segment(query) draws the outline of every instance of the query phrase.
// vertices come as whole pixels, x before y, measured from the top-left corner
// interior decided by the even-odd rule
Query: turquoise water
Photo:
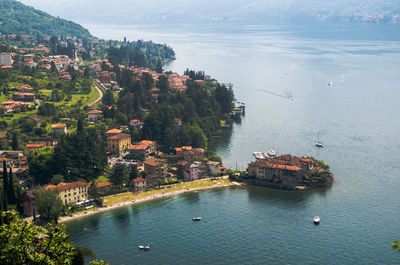
[[[245,119],[212,141],[212,148],[220,155],[227,166],[245,169],[254,151],[265,151],[273,147],[280,152],[301,155],[311,155],[328,163],[335,174],[335,183],[327,190],[297,193],[257,188],[229,188],[183,195],[129,207],[71,222],[68,226],[74,243],[92,248],[98,256],[116,264],[393,264],[400,264],[400,255],[391,250],[391,241],[400,239],[399,173],[400,147],[400,103],[400,37],[398,25],[332,25],[323,27],[287,26],[172,27],[88,26],[95,35],[107,38],[149,39],[170,44],[177,51],[177,60],[168,65],[168,69],[182,73],[186,67],[207,72],[220,81],[233,84],[237,99],[247,103]],[[145,253],[136,249],[138,244],[150,242],[153,249]],[[326,148],[318,149],[314,146],[318,133]],[[315,214],[321,216],[321,226],[313,226],[312,219]],[[191,217],[201,215],[205,222],[193,223]],[[332,80],[333,86],[326,85]]]

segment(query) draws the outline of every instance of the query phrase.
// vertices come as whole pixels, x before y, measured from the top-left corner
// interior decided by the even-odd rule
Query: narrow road
[[[88,106],[92,106],[95,105],[102,100],[103,96],[103,92],[102,89],[99,88],[102,86],[100,82],[101,81],[95,80],[94,79],[94,83],[93,83],[95,87],[98,91],[100,94],[99,98],[95,100],[95,101],[88,105]]]

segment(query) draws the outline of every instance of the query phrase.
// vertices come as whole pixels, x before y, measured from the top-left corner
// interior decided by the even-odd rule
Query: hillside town
[[[41,191],[55,191],[64,205],[64,214],[72,214],[92,206],[101,207],[101,197],[126,192],[135,192],[168,186],[172,184],[216,177],[227,174],[228,169],[224,168],[220,159],[208,149],[206,139],[209,135],[201,131],[208,128],[192,119],[198,115],[167,117],[170,128],[175,134],[190,138],[175,143],[163,142],[166,136],[157,137],[149,126],[151,113],[143,113],[136,96],[130,104],[134,103],[135,111],[123,113],[121,99],[130,94],[125,93],[131,81],[147,87],[131,95],[142,95],[141,104],[158,108],[169,94],[179,98],[183,95],[201,89],[208,92],[207,97],[221,89],[217,81],[202,72],[188,70],[182,75],[160,70],[164,62],[174,59],[173,53],[164,45],[140,41],[128,43],[124,41],[111,44],[96,38],[85,40],[75,37],[46,37],[41,40],[29,35],[0,35],[2,40],[0,58],[0,74],[5,83],[0,87],[2,108],[0,120],[1,125],[0,138],[1,144],[0,159],[3,163],[1,178],[18,184],[18,188],[13,189],[19,196],[14,205],[26,217],[40,215],[36,200]],[[100,139],[99,148],[88,146],[88,152],[96,153],[101,162],[88,161],[94,168],[90,169],[93,176],[73,174],[71,170],[78,170],[76,161],[69,166],[63,163],[58,169],[53,169],[52,157],[63,148],[67,148],[66,139],[75,139],[94,130]],[[158,58],[151,64],[152,56],[145,58],[146,64],[138,62],[143,58],[121,64],[104,57],[106,53],[110,56],[114,46],[156,47]],[[225,114],[212,121],[217,123],[211,132],[228,123],[233,112],[238,110],[232,108],[232,95],[226,98],[221,94],[221,105]],[[48,165],[40,165],[42,159],[49,159]],[[44,172],[53,171],[47,176],[42,176]],[[84,152],[77,147],[74,152]],[[133,80],[125,83],[127,78]]]

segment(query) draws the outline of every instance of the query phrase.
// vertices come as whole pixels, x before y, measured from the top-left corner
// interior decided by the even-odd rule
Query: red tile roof
[[[44,147],[44,144],[26,144],[26,148],[28,149],[39,148]]]
[[[161,165],[166,163],[166,160],[163,159],[150,158],[146,159],[143,163],[146,165],[149,165],[154,167],[157,166]]]
[[[57,129],[64,128],[66,127],[66,124],[55,124],[51,125],[52,130],[53,129]]]
[[[116,134],[108,137],[108,139],[115,140],[120,140],[126,138],[130,137],[128,138],[132,137],[128,134],[118,133],[120,134]]]
[[[102,114],[103,112],[99,110],[92,110],[87,113],[89,114]]]
[[[145,182],[146,180],[144,178],[140,177],[133,179],[133,182],[136,183],[141,182]]]
[[[157,143],[155,141],[147,140],[143,140],[137,143],[138,145],[143,144],[151,145],[155,145]]]
[[[55,186],[50,184],[46,186],[45,185],[45,189],[56,189],[60,192],[68,190],[78,188],[76,187],[81,187],[88,186],[88,184],[80,181],[76,181],[78,182],[66,183],[61,182],[60,184],[59,184]]]
[[[118,134],[122,132],[122,130],[118,129],[111,129],[105,132],[108,134]]]
[[[113,185],[112,184],[112,183],[108,181],[104,181],[106,182],[99,182],[95,183],[96,188],[101,188],[109,186]]]
[[[129,150],[145,150],[147,149],[149,145],[130,145],[129,148]]]

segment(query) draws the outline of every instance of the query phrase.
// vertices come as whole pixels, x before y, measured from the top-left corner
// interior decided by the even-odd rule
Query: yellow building
[[[88,184],[80,181],[76,181],[78,182],[69,183],[65,183],[61,182],[60,184],[56,185],[47,185],[44,189],[49,189],[58,190],[59,194],[59,196],[65,205],[66,204],[73,203],[77,203],[88,199]]]
[[[127,134],[120,133],[108,137],[107,142],[108,150],[110,153],[119,155],[127,151],[128,151],[128,149],[131,144],[131,136]]]

